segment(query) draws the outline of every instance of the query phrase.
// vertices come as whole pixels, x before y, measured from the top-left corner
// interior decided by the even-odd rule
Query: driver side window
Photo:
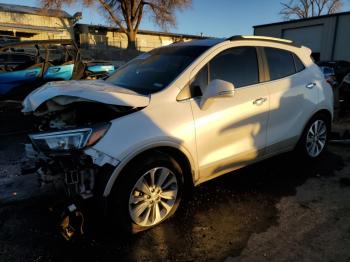
[[[210,80],[217,79],[223,80],[234,84],[235,88],[257,84],[259,81],[259,73],[257,57],[256,48],[254,47],[237,47],[228,49],[218,54],[215,58],[210,61]]]
[[[220,53],[216,56],[206,65],[199,71],[191,83],[190,87],[191,97],[197,97],[202,95],[209,82],[212,80],[217,79],[223,80],[234,84],[236,88],[257,84],[259,81],[259,72],[256,48],[254,47],[237,47],[228,49]]]

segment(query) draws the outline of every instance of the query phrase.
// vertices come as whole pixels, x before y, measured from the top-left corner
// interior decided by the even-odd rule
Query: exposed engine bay
[[[56,150],[45,150],[43,146],[35,139],[36,135],[30,135],[33,145],[26,145],[27,156],[32,164],[35,159],[35,164],[38,169],[39,180],[42,185],[49,183],[63,183],[68,196],[73,197],[78,195],[84,198],[92,197],[95,186],[95,176],[107,168],[100,169],[105,165],[113,166],[117,163],[111,159],[104,162],[96,162],[92,156],[86,154],[82,148],[64,148]],[[101,127],[108,126],[109,121],[136,111],[141,108],[104,104],[91,101],[80,101],[62,105],[59,100],[51,99],[39,106],[32,114],[35,120],[34,124],[38,134],[53,133],[53,134],[76,129],[91,129],[99,131]],[[98,141],[93,141],[88,145],[92,145]],[[64,99],[61,96],[60,100]],[[68,100],[73,100],[69,97]],[[99,175],[100,177],[106,175]]]
[[[131,113],[139,109],[126,106],[120,106],[104,104],[96,102],[84,101],[76,102],[66,105],[62,105],[54,99],[52,99],[41,105],[33,114],[37,120],[36,125],[38,131],[56,131],[65,129],[89,126],[99,123],[103,123]]]

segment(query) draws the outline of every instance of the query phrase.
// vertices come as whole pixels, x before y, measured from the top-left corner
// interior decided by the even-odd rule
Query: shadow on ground
[[[109,261],[113,259],[138,260],[205,260],[209,259],[222,260],[229,256],[233,257],[238,255],[246,245],[249,238],[253,233],[263,232],[276,223],[278,216],[276,204],[282,197],[295,194],[297,187],[302,184],[310,177],[321,177],[332,176],[336,170],[340,170],[343,166],[343,159],[338,155],[328,152],[319,160],[312,163],[306,163],[299,160],[290,154],[285,154],[226,175],[201,185],[196,188],[189,200],[184,201],[175,216],[168,221],[146,232],[130,237],[122,236],[110,229],[98,214],[87,216],[86,234],[82,237],[68,243],[59,236],[57,229],[58,217],[48,210],[54,201],[54,196],[34,196],[28,199],[9,202],[5,204],[0,204],[0,261]],[[7,147],[1,147],[2,152],[12,149]],[[14,151],[20,152],[18,146]]]

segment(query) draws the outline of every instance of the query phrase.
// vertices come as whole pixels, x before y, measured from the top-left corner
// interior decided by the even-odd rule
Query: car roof
[[[215,38],[209,38],[205,39],[195,40],[183,42],[177,42],[171,45],[176,46],[213,46],[217,44],[225,41],[225,39]]]
[[[292,46],[297,48],[301,48],[302,46],[297,44],[294,42],[290,40],[277,38],[261,36],[250,36],[237,35],[227,38],[211,38],[196,40],[194,40],[186,42],[181,42],[175,43],[172,45],[183,46],[213,46],[222,42],[227,41],[246,41],[261,42],[259,41],[267,42],[276,43],[284,45]]]

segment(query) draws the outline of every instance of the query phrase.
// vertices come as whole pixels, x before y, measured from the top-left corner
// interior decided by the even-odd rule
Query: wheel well
[[[187,157],[183,152],[178,149],[170,147],[160,147],[155,149],[156,151],[163,152],[173,157],[179,164],[183,169],[185,182],[185,186],[188,187],[193,187],[194,185],[194,176],[190,162]]]
[[[145,156],[152,155],[154,152],[167,154],[175,159],[183,170],[184,176],[185,185],[186,189],[190,189],[194,186],[194,182],[192,170],[190,162],[187,157],[183,152],[178,149],[168,146],[160,146],[162,147],[158,147],[152,148],[142,152],[131,159],[123,168],[120,173],[122,175],[123,171],[128,169],[134,162],[138,162],[144,158]],[[114,185],[117,183],[120,178],[119,176],[115,182],[114,180]]]
[[[313,114],[304,125],[304,126],[298,140],[297,144],[295,146],[297,147],[299,145],[304,133],[306,128],[311,120],[316,116],[318,115],[322,115],[326,116],[329,122],[328,121],[329,127],[328,125],[329,131],[331,131],[332,123],[332,115],[330,111],[326,109],[322,109]]]
[[[304,125],[302,133],[303,131],[304,133],[306,126],[307,128],[308,123],[316,116],[319,115],[323,115],[327,117],[329,122],[328,125],[329,123],[329,129],[331,129],[332,121],[332,116],[328,109],[323,109],[321,110],[320,110],[313,114]]]
[[[323,109],[319,111],[314,114],[312,118],[316,116],[316,115],[320,115],[321,114],[327,117],[329,121],[329,128],[331,128],[332,118],[332,114],[328,111],[330,110],[324,109]]]

